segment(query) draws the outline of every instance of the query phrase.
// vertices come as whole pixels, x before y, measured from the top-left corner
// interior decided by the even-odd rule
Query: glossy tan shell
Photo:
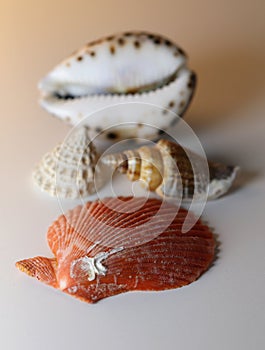
[[[121,293],[135,290],[150,291],[177,288],[188,284],[196,280],[210,265],[214,256],[215,243],[211,230],[199,221],[186,233],[182,233],[182,226],[187,216],[187,211],[183,209],[178,210],[174,205],[155,199],[150,199],[131,197],[122,197],[118,198],[107,198],[102,201],[89,202],[83,206],[79,206],[58,218],[48,229],[47,239],[54,258],[38,257],[19,261],[15,264],[20,270],[32,276],[49,285],[84,301],[92,303],[104,298]]]
[[[61,198],[67,198],[72,199],[89,196],[97,191],[104,183],[102,175],[100,171],[100,164],[97,164],[98,160],[98,156],[95,148],[89,138],[87,127],[83,126],[73,131],[64,143],[58,145],[50,152],[44,155],[44,156],[34,170],[33,175],[33,179],[40,189],[48,193],[52,196],[57,196]]]
[[[129,180],[133,181],[140,180],[149,191],[156,191],[159,196],[171,199],[181,199],[189,201],[193,198],[199,200],[210,199],[214,199],[219,197],[227,192],[231,186],[235,178],[238,168],[233,166],[228,166],[218,163],[208,162],[200,156],[184,148],[178,144],[167,140],[162,139],[154,146],[144,146],[134,150],[129,150],[116,154],[105,155],[102,160],[105,164],[110,166],[115,169],[117,168],[121,173],[126,173]]]
[[[196,75],[187,66],[187,58],[183,50],[170,40],[160,35],[144,32],[132,32],[118,33],[89,43],[64,60],[53,69],[40,81],[39,86],[41,93],[40,103],[48,112],[72,125],[76,125],[80,120],[89,127],[92,135],[99,130],[104,130],[114,125],[114,130],[104,132],[103,136],[111,140],[124,139],[128,137],[145,137],[151,139],[157,138],[157,131],[143,124],[149,124],[156,128],[165,130],[177,121],[178,117],[183,115],[192,98],[196,83]],[[135,124],[127,129],[115,125],[128,122]],[[111,108],[119,104],[120,108]]]

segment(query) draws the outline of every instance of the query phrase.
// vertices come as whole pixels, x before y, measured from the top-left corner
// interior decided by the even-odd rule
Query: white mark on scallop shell
[[[83,274],[87,275],[88,282],[89,281],[93,281],[96,277],[96,275],[105,275],[107,271],[107,267],[103,266],[102,261],[106,259],[109,256],[118,252],[124,249],[123,247],[118,247],[120,248],[115,248],[111,250],[108,252],[102,252],[98,253],[95,257],[91,257],[85,256],[76,260],[75,260],[71,263],[70,270],[70,277],[74,279],[77,275],[79,276]]]

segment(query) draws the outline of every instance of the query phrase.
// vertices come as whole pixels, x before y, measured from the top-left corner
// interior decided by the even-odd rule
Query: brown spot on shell
[[[111,54],[114,55],[115,53],[115,48],[112,44],[112,47],[111,45],[109,49]]]
[[[108,41],[111,41],[116,37],[113,35],[109,36],[105,39]]]
[[[126,37],[132,36],[134,34],[130,32],[125,32],[124,35]]]
[[[107,138],[112,139],[117,139],[118,138],[118,134],[113,132],[108,132],[106,135]]]
[[[169,108],[173,108],[175,106],[175,102],[174,101],[170,101],[169,106]]]
[[[193,71],[191,75],[193,82],[193,87],[190,89],[191,91],[190,95],[188,96],[185,108],[179,113],[179,115],[181,118],[186,111],[194,95],[197,79],[196,75]],[[188,84],[190,83],[186,84],[192,86],[192,84]]]
[[[126,173],[128,170],[128,159],[126,157],[122,157],[123,159],[123,160],[120,164],[117,170],[121,173],[127,174]]]
[[[165,41],[165,45],[169,47],[172,46],[172,42],[170,40],[166,39]]]
[[[135,48],[138,48],[136,49],[140,48],[141,45],[139,41],[135,41],[134,44]]]
[[[101,39],[94,40],[87,44],[89,46],[99,45],[100,44],[104,42],[105,40],[105,38],[101,38]]]
[[[83,59],[83,57],[82,56],[78,56],[77,59],[77,61],[82,61]]]
[[[196,81],[196,77],[195,73],[192,73],[190,77],[189,81],[187,85],[188,88],[193,89],[195,87]]]
[[[67,63],[66,61],[66,67],[70,67],[71,65],[72,64],[68,61]]]
[[[94,57],[96,55],[95,51],[91,51],[90,53],[89,51],[90,56]]]
[[[178,52],[182,55],[186,56],[186,53],[182,50],[184,49],[178,48]]]
[[[130,87],[132,88],[128,88],[126,91],[127,94],[135,94],[139,92],[139,87]]]
[[[89,46],[88,47],[96,45],[101,43],[104,42],[104,39],[96,39],[98,40],[94,40],[86,44],[88,45],[85,46]]]
[[[153,40],[154,44],[158,45],[161,44],[161,39],[158,37],[157,37]]]
[[[137,124],[138,128],[142,128],[144,125],[141,123],[139,123]]]
[[[121,38],[118,39],[118,43],[121,47],[122,46],[125,44],[125,39]]]
[[[158,136],[159,135],[160,136],[164,134],[166,132],[164,130],[160,129],[157,131]]]
[[[184,108],[185,104],[185,102],[183,99],[179,104],[179,106],[181,109]]]

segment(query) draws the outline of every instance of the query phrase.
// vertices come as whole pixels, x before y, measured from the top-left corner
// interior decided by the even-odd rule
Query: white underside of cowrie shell
[[[92,135],[100,130],[104,130],[120,123],[133,123],[126,133],[122,128],[116,127],[110,132],[103,133],[106,138],[116,140],[132,137],[143,137],[151,139],[157,138],[159,130],[153,128],[166,130],[177,120],[177,116],[182,116],[188,106],[194,91],[196,78],[194,73],[186,66],[187,60],[183,51],[169,40],[157,35],[139,32],[117,34],[88,44],[58,65],[40,82],[39,86],[41,93],[40,103],[48,112],[72,125],[82,122],[89,127]],[[151,124],[154,128],[143,126],[143,124]],[[119,108],[110,108],[119,104]]]

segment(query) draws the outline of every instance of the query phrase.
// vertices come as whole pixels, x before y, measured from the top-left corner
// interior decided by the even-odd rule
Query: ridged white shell
[[[77,129],[68,137],[64,143],[58,145],[50,152],[44,155],[44,156],[33,172],[33,178],[35,182],[41,189],[53,196],[57,196],[61,198],[69,198],[73,199],[88,196],[96,192],[96,189],[100,188],[103,184],[103,178],[100,172],[100,163],[96,166],[98,158],[95,148],[89,138],[87,127],[84,126]]]
[[[182,117],[191,99],[195,85],[195,74],[186,67],[186,57],[183,51],[167,39],[157,35],[139,32],[117,34],[88,44],[58,65],[40,82],[39,87],[42,93],[41,104],[47,111],[73,125],[82,121],[94,131],[105,129],[119,123],[132,122],[136,124],[130,130],[130,137],[138,137],[157,138],[157,131],[142,127],[143,123],[149,124],[159,129],[165,130],[176,121],[176,117],[171,111]],[[131,106],[119,109],[103,110],[107,107],[130,103],[145,104],[136,110]],[[105,136],[110,138],[121,139],[128,137],[128,133],[123,137],[123,130],[119,130],[116,135],[113,131]],[[96,117],[92,114],[99,110],[103,111],[97,112]]]

